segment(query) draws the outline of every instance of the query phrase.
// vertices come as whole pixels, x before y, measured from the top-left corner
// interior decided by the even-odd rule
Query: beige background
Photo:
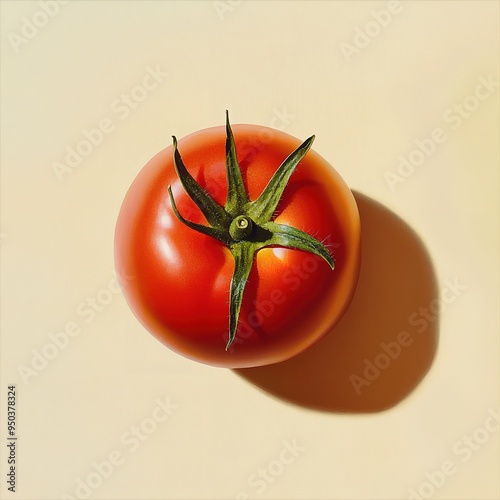
[[[79,479],[91,481],[91,499],[343,499],[410,498],[412,488],[433,499],[499,499],[499,432],[490,416],[498,409],[498,249],[499,85],[473,98],[481,77],[499,82],[499,2],[336,2],[321,1],[73,2],[42,7],[43,2],[1,2],[1,296],[2,498],[53,499],[75,497]],[[165,349],[137,323],[113,282],[113,228],[123,195],[145,161],[169,144],[172,133],[180,137],[201,128],[223,124],[225,108],[230,109],[232,121],[279,126],[300,139],[316,133],[315,149],[335,166],[351,187],[393,210],[421,237],[432,259],[438,288],[451,279],[466,288],[440,312],[438,352],[423,382],[400,403],[386,411],[361,414],[316,411],[276,399],[230,371],[196,364]],[[18,495],[5,490],[5,400],[7,384],[18,384]],[[430,137],[435,128],[443,129],[447,140],[392,191],[384,176],[416,148],[414,140]],[[104,119],[109,132],[74,169],[58,178],[52,167]],[[134,91],[141,101],[124,106],[120,99],[143,81],[149,67],[160,71],[156,88]],[[50,337],[72,321],[81,332],[54,354]],[[365,28],[374,35],[364,47],[346,58],[343,49]],[[456,469],[439,487],[423,485],[448,460]],[[107,478],[96,477],[93,464],[110,458],[121,457]],[[161,415],[156,398],[178,405],[166,421],[156,423],[150,418]],[[35,353],[44,351],[54,357],[28,376]],[[144,441],[129,441],[135,425],[152,432]],[[466,455],[464,435],[474,435],[482,442]],[[94,298],[107,303],[92,315],[85,302]],[[273,482],[255,482],[259,469],[271,470]],[[475,110],[462,119],[452,107],[464,103]],[[295,456],[283,453],[284,441],[295,443],[301,449]],[[379,15],[386,26],[375,25],[373,13],[390,8],[396,13]],[[390,366],[379,379],[392,377]]]

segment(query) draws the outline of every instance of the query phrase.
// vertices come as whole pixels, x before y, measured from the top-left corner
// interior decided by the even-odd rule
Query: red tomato
[[[139,321],[159,340],[177,353],[197,361],[222,367],[239,368],[271,364],[290,358],[311,346],[332,330],[348,306],[356,286],[360,261],[360,221],[355,200],[342,178],[320,155],[309,149],[291,176],[272,218],[275,223],[291,226],[307,233],[324,244],[335,261],[334,269],[321,257],[307,251],[277,246],[262,248],[256,252],[244,292],[235,337],[228,349],[230,283],[235,269],[235,260],[229,248],[222,242],[206,234],[202,234],[182,223],[174,212],[168,189],[170,185],[179,214],[193,223],[207,225],[207,219],[185,190],[174,167],[173,149],[171,145],[153,157],[140,172],[128,190],[120,211],[115,232],[115,263],[126,300]],[[245,188],[250,200],[256,200],[282,162],[300,145],[300,141],[283,132],[255,125],[234,125],[233,130],[237,158]],[[224,206],[228,191],[226,167],[226,127],[217,127],[199,131],[179,140],[177,146],[187,169],[198,183],[220,206]]]

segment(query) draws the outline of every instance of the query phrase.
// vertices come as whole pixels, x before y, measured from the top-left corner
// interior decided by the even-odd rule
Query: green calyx
[[[229,233],[231,237],[235,242],[242,241],[246,239],[249,239],[253,231],[254,225],[252,220],[248,216],[244,215],[240,215],[235,218],[231,223],[229,229]]]
[[[234,139],[226,110],[226,167],[228,183],[228,193],[224,208],[215,202],[210,196],[195,180],[187,170],[177,148],[177,139],[173,137],[173,156],[175,169],[186,192],[199,208],[207,219],[208,226],[195,223],[185,219],[178,211],[170,186],[168,190],[173,210],[177,218],[184,224],[192,229],[217,239],[229,248],[235,261],[235,268],[230,287],[230,303],[229,334],[226,350],[230,347],[236,336],[243,295],[248,278],[253,265],[255,253],[262,248],[278,246],[310,252],[322,257],[334,270],[334,260],[325,246],[319,241],[297,228],[273,222],[273,216],[291,175],[299,163],[310,149],[315,136],[310,137],[288,156],[278,168],[258,198],[254,202],[250,200],[246,191],[237,158]]]

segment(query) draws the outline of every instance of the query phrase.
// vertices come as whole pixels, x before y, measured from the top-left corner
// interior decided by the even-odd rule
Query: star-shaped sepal
[[[177,218],[184,224],[192,229],[217,239],[229,248],[235,261],[235,268],[230,287],[230,308],[228,341],[226,347],[226,352],[236,337],[238,323],[245,287],[253,265],[255,253],[262,248],[276,246],[306,251],[317,255],[324,259],[333,271],[335,265],[333,257],[322,243],[305,232],[291,226],[274,223],[273,216],[290,178],[299,163],[309,151],[314,140],[314,135],[305,141],[283,161],[257,199],[251,202],[246,191],[237,158],[235,142],[229,121],[228,113],[226,110],[226,168],[228,184],[228,193],[224,208],[215,202],[205,190],[198,184],[185,167],[177,147],[177,140],[173,136],[173,157],[175,169],[186,192],[206,217],[208,225],[198,224],[185,219],[178,210],[170,186],[168,190],[173,210]]]

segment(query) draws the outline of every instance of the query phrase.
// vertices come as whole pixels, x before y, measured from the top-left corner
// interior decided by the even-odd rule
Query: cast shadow
[[[321,411],[363,413],[378,412],[394,406],[411,393],[418,385],[430,368],[437,349],[439,315],[436,311],[438,295],[435,273],[428,253],[422,242],[413,230],[397,216],[379,203],[360,193],[354,192],[360,215],[362,231],[362,255],[359,281],[351,305],[333,331],[308,350],[287,361],[267,366],[233,370],[237,374],[267,393],[294,404]]]

